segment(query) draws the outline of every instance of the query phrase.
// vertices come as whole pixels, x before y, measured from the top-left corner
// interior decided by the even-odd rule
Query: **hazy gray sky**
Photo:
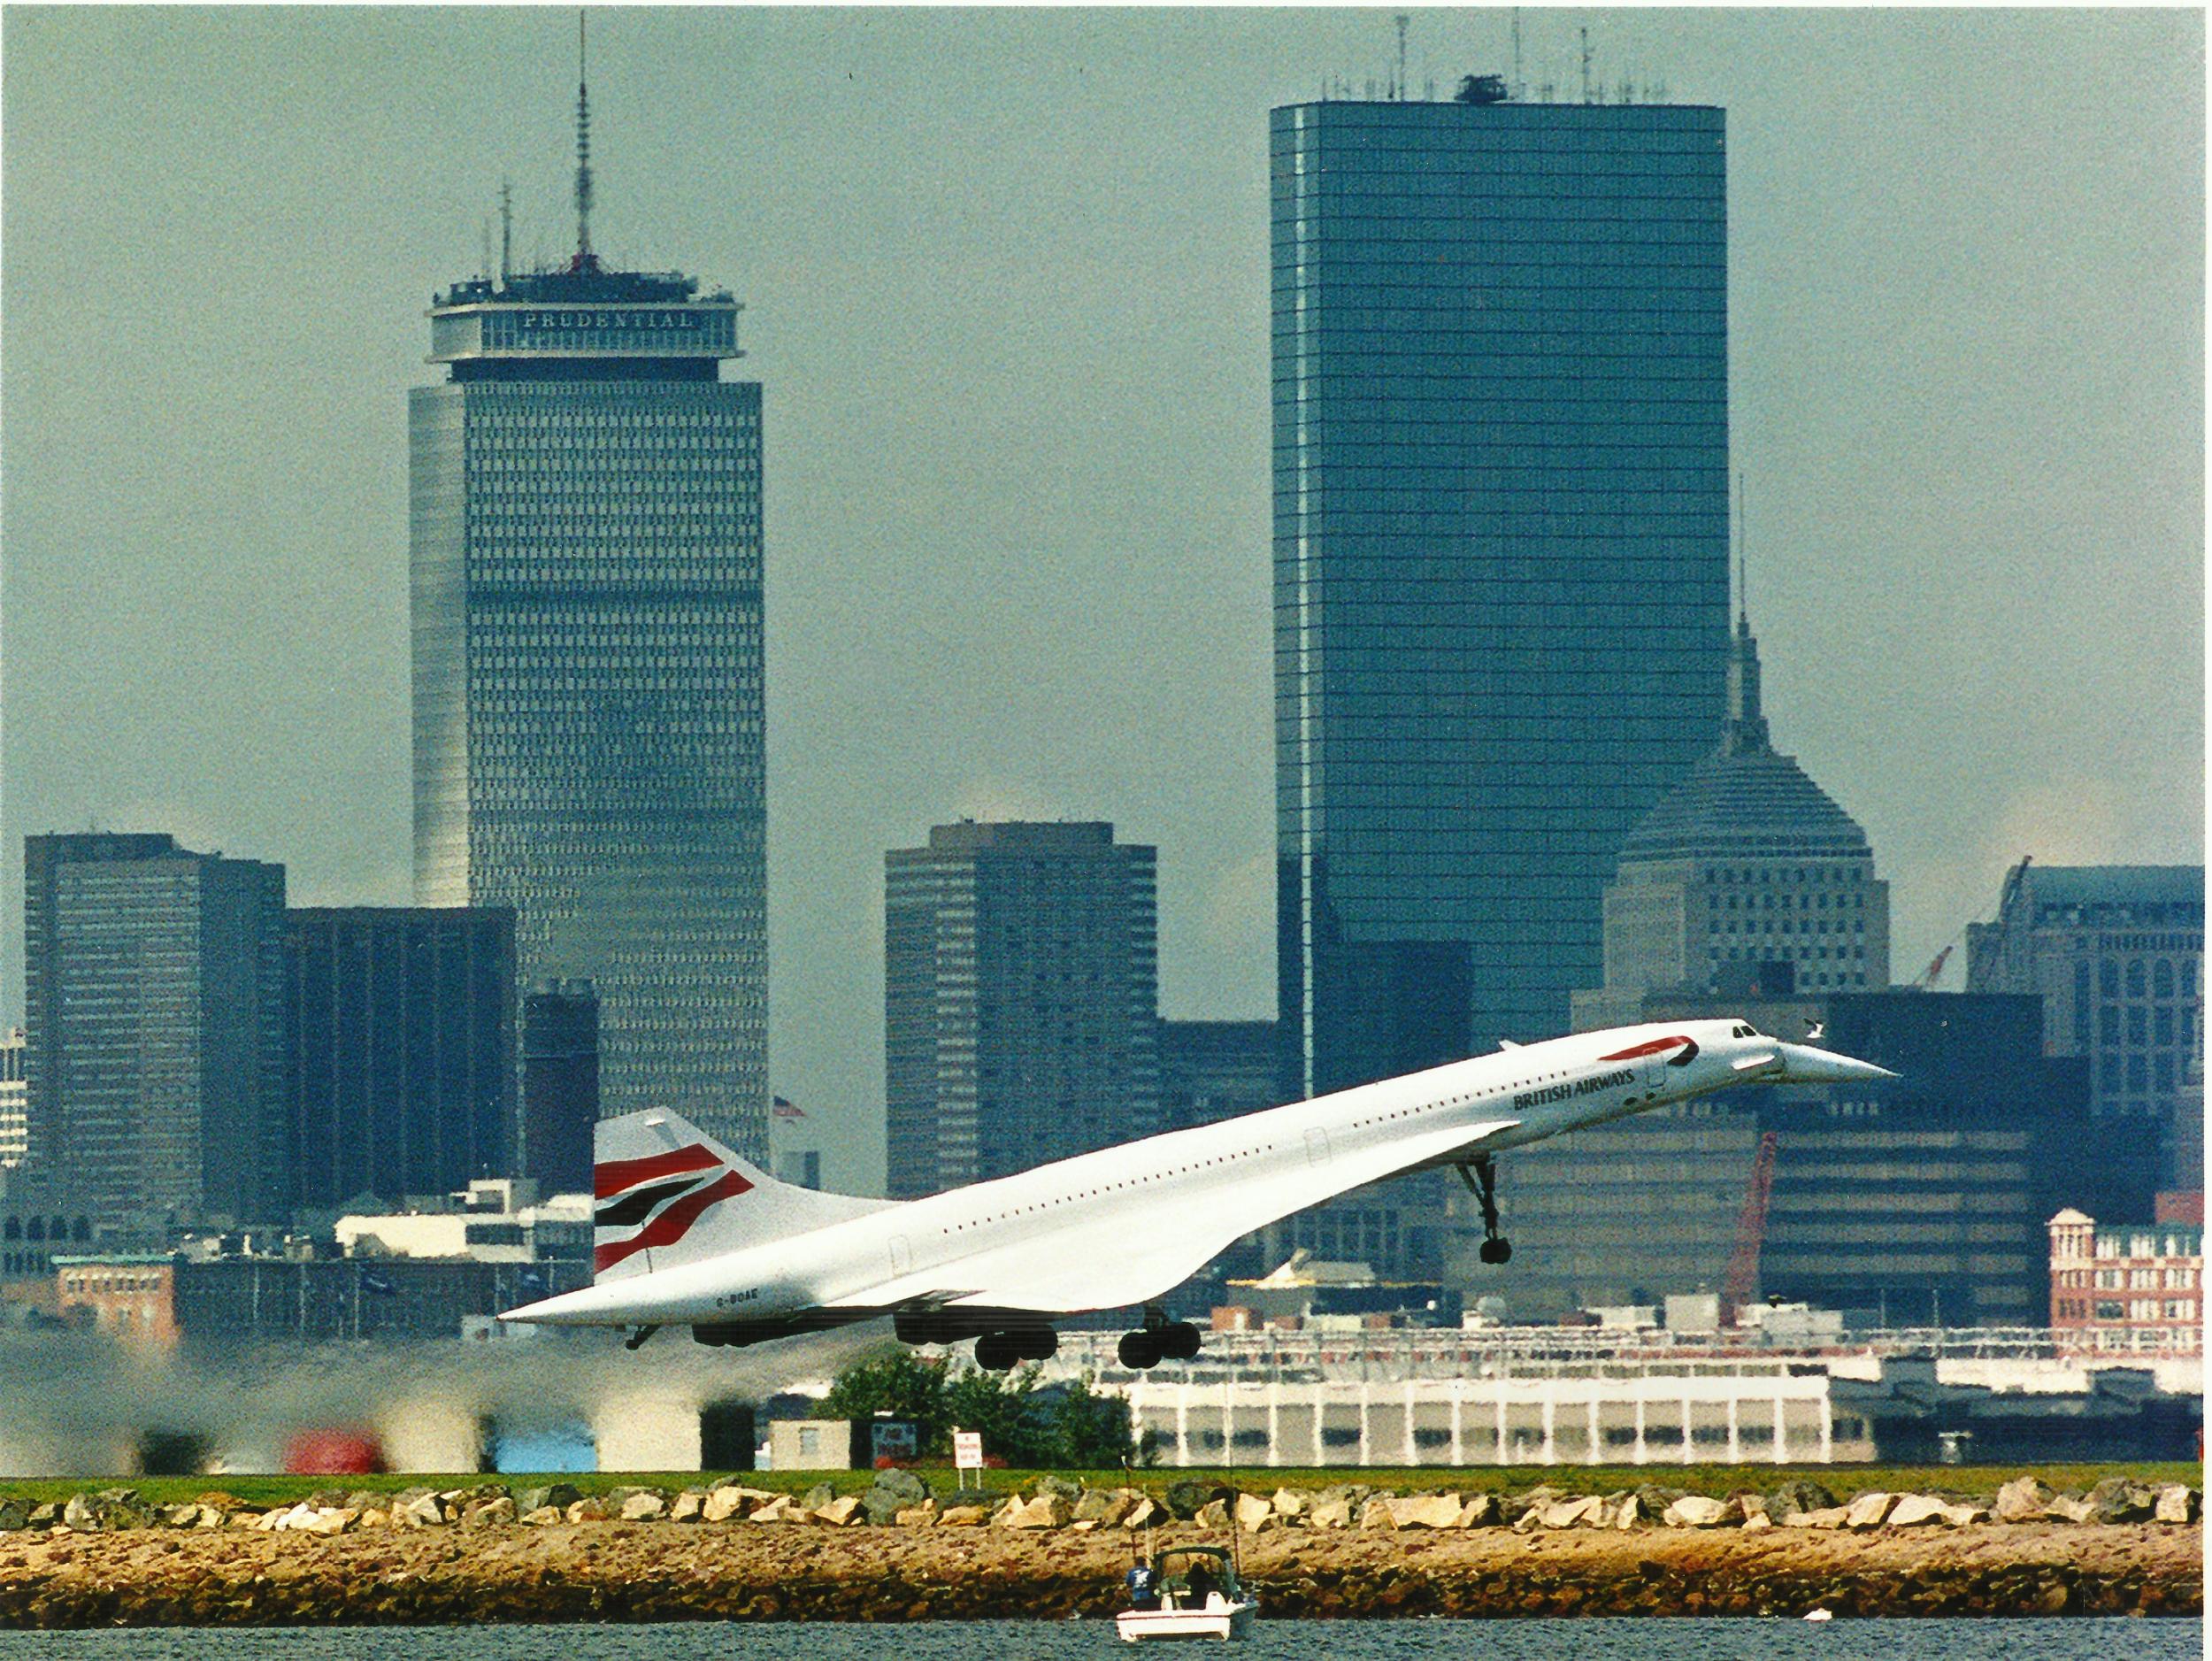
[[[745,373],[765,384],[773,1076],[841,1134],[829,1175],[872,1180],[880,1165],[881,854],[957,813],[1101,817],[1160,849],[1163,1011],[1183,1018],[1272,1012],[1265,117],[1334,75],[1379,80],[1394,54],[1388,12],[606,10],[594,14],[595,242],[618,263],[691,271],[744,299]],[[1526,79],[1579,88],[1575,30],[1588,25],[1601,81],[1651,82],[1729,111],[1733,454],[1751,488],[1752,596],[1777,741],[1865,824],[1895,898],[1895,969],[1906,977],[1992,904],[2008,863],[2202,858],[2204,81],[2200,12],[1526,10]],[[515,182],[521,252],[567,245],[574,26],[567,11],[9,9],[4,16],[0,504],[4,506],[4,1012],[20,1011],[20,837],[97,822],[286,863],[296,903],[405,903],[411,896],[404,391],[431,380],[424,308],[433,288],[475,271],[502,175]],[[1507,12],[1416,11],[1412,81],[1506,66]]]

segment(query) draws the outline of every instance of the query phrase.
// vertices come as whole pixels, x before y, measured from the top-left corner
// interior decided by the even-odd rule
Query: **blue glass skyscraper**
[[[1714,743],[1723,715],[1728,637],[1728,465],[1724,112],[1700,107],[1328,101],[1274,110],[1271,121],[1273,454],[1280,1009],[1292,1088],[1314,1094],[1567,1028],[1570,992],[1601,980],[1601,892],[1627,829]],[[1313,1242],[1339,1251],[1370,1241]]]

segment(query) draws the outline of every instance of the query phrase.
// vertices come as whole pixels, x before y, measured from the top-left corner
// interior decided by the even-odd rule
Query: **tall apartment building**
[[[1156,855],[1154,847],[1115,842],[1110,824],[961,822],[931,828],[927,846],[887,853],[886,923],[887,1161],[888,1196],[905,1199],[1023,1170],[1156,1131],[1160,1114],[1156,1034]]]
[[[2045,1000],[2047,1052],[2089,1058],[2092,1113],[2114,1124],[2112,1157],[2132,1173],[2130,1186],[2087,1206],[2093,1215],[2147,1216],[2155,1190],[2203,1188],[2203,949],[2206,874],[2202,866],[2039,867],[2024,860],[2006,877],[1994,922],[1968,926],[1968,988],[2036,994]]]
[[[0,1169],[13,1169],[21,1166],[27,1146],[27,1095],[24,1068],[28,1041],[21,1029],[12,1029],[0,1038]]]
[[[1312,1095],[1564,1029],[1571,991],[1600,981],[1601,892],[1629,827],[1709,749],[1722,717],[1729,634],[1724,114],[1703,107],[1330,101],[1276,109],[1271,119],[1273,447],[1279,1007],[1293,1091]],[[1432,1268],[1438,1243],[1425,1221],[1379,1218],[1360,1234],[1394,1242],[1396,1272]]]
[[[396,1203],[407,1196],[453,1194],[475,1179],[514,1174],[517,1141],[517,1042],[514,913],[509,908],[293,908],[286,916],[287,1027],[291,1060],[287,1080],[292,1207],[329,1208],[371,1194]]]
[[[267,1221],[283,1214],[288,1149],[284,1108],[283,949],[285,871],[280,865],[183,850],[169,834],[83,834],[27,836],[25,923],[28,1106],[27,1164],[65,1188],[96,1228],[107,1234],[156,1233],[171,1224]]]
[[[719,379],[721,362],[736,358],[737,301],[680,274],[613,272],[590,250],[588,166],[579,166],[579,251],[563,270],[459,282],[433,301],[431,362],[448,366],[446,383],[413,391],[410,407],[416,900],[421,904],[513,906],[522,978],[590,977],[600,1000],[600,1086],[606,1111],[672,1107],[749,1157],[764,1157],[767,1082],[760,385]]]

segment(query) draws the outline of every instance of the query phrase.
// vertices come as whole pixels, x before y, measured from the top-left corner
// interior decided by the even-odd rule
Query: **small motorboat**
[[[1156,1639],[1230,1639],[1246,1636],[1257,1613],[1258,1602],[1241,1588],[1231,1552],[1217,1546],[1179,1546],[1158,1553],[1151,1561],[1149,1586],[1133,1606],[1117,1614],[1119,1638],[1130,1643]]]

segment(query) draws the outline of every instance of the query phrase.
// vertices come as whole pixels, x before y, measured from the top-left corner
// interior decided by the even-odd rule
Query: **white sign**
[[[952,1436],[956,1469],[963,1472],[981,1470],[983,1466],[982,1440],[979,1433],[955,1430]]]

